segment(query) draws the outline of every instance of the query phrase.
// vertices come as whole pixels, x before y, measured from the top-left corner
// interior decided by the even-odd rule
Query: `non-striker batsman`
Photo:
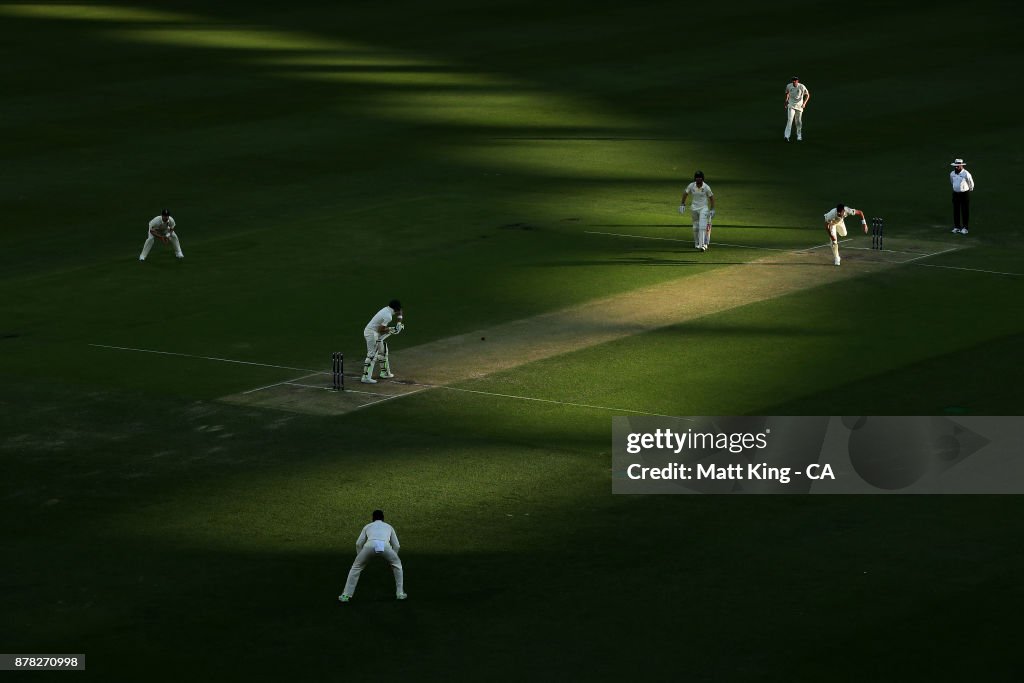
[[[687,197],[691,198],[690,210],[691,211],[695,249],[706,252],[709,244],[711,222],[715,215],[715,198],[710,186],[705,183],[705,177],[703,171],[697,170],[694,175],[694,181],[685,188],[679,208],[680,214],[685,214]]]

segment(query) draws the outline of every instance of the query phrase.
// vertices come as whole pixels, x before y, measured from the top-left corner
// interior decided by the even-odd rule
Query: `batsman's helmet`
[[[699,170],[697,170],[694,175],[694,180],[698,179],[704,179],[705,177],[703,171]]]
[[[394,310],[398,311],[402,310],[402,306],[400,300],[394,299],[389,302],[388,306]]]

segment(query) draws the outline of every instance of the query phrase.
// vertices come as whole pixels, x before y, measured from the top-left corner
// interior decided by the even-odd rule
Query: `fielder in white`
[[[785,127],[784,136],[786,142],[790,142],[791,130],[795,122],[797,141],[802,141],[802,114],[810,98],[810,91],[800,82],[798,77],[793,77],[785,89],[785,108],[787,112],[787,122]]]
[[[403,316],[401,303],[397,299],[389,302],[388,306],[384,307],[374,315],[364,329],[364,337],[367,347],[367,353],[364,363],[364,369],[360,382],[367,384],[374,384],[378,382],[372,378],[375,365],[379,361],[381,365],[379,376],[386,379],[394,377],[389,360],[389,349],[386,341],[388,337],[401,333],[404,328]],[[398,319],[396,326],[390,326],[394,319]]]
[[[340,602],[348,602],[354,594],[363,568],[369,560],[375,557],[381,557],[387,561],[392,568],[396,586],[396,598],[401,601],[407,598],[404,588],[403,566],[398,555],[400,545],[396,532],[392,526],[384,522],[384,513],[380,510],[375,510],[372,514],[372,522],[363,527],[356,543],[357,555],[348,575],[344,591],[338,598]]]
[[[694,181],[685,188],[679,208],[679,214],[685,214],[687,197],[692,197],[690,206],[692,219],[695,249],[706,252],[709,245],[712,221],[715,215],[715,198],[710,186],[704,182],[704,173],[699,170],[694,173]]]
[[[145,261],[150,252],[155,239],[171,244],[175,251],[176,258],[180,259],[184,258],[178,237],[175,231],[176,223],[170,215],[168,210],[164,209],[159,216],[154,217],[148,224],[147,238],[144,244],[139,260]]]
[[[860,210],[848,207],[841,203],[824,215],[825,229],[829,235],[831,248],[833,253],[835,266],[840,266],[841,262],[839,254],[838,237],[846,237],[848,233],[844,221],[845,217],[856,215],[860,217],[864,233],[868,234],[868,228],[864,213]]]

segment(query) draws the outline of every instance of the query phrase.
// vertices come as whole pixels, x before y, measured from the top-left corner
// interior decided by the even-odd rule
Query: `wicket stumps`
[[[884,219],[880,217],[876,217],[871,219],[872,249],[883,250],[884,226]]]
[[[344,391],[344,360],[343,353],[339,352],[332,352],[332,388],[336,391]]]

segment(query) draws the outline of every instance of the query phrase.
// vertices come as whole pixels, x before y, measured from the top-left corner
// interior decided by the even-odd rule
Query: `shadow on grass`
[[[1016,520],[1010,498],[623,496],[531,520],[518,517],[510,531],[530,531],[533,549],[496,553],[463,552],[456,533],[448,553],[418,554],[415,538],[404,538],[407,602],[394,601],[390,572],[382,561],[368,565],[351,604],[335,600],[352,558],[351,550],[255,552],[178,546],[142,536],[108,536],[99,528],[47,545],[37,557],[20,557],[9,568],[5,611],[19,628],[4,639],[17,652],[57,647],[86,653],[93,673],[111,681],[144,670],[146,680],[177,680],[191,672],[250,680],[325,680],[369,666],[379,648],[387,649],[389,672],[448,680],[456,667],[462,679],[633,680],[639,656],[646,676],[666,678],[685,668],[691,680],[781,677],[795,667],[811,670],[843,657],[844,673],[908,668],[906,652],[919,652],[912,665],[920,671],[944,670],[952,664],[922,655],[937,648],[969,647],[973,657],[985,656],[989,675],[1011,665],[999,620],[980,618],[1019,589],[1012,579],[1024,564],[1024,554],[998,542],[1009,530],[984,523],[993,518]],[[491,533],[468,519],[462,534]],[[737,633],[742,634],[742,656],[736,656]],[[680,661],[681,642],[689,654]]]

